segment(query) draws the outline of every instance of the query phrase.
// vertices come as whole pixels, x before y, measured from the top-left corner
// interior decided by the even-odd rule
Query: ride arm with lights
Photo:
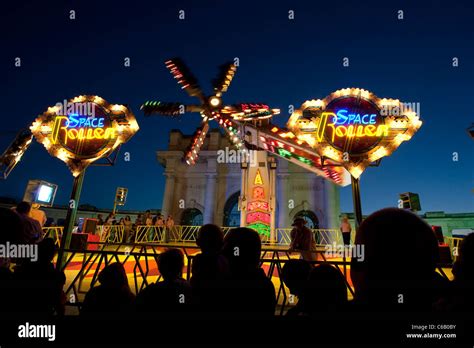
[[[14,140],[10,144],[0,157],[0,178],[6,179],[10,173],[21,159],[24,154],[27,150],[32,142],[33,136],[29,128],[25,128],[18,132]]]

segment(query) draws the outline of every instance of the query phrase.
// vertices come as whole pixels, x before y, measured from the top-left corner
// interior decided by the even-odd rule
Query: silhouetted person
[[[100,226],[104,224],[103,216],[102,214],[98,214],[97,217],[97,225]]]
[[[236,228],[229,231],[224,240],[223,255],[228,259],[231,273],[227,291],[229,315],[232,317],[241,315],[249,319],[265,316],[273,316],[276,304],[275,291],[273,284],[260,267],[259,263],[261,251],[261,241],[258,233],[254,230],[247,228]]]
[[[311,270],[308,280],[303,289],[301,297],[301,306],[303,314],[313,317],[317,317],[322,313],[332,313],[345,309],[348,302],[346,282],[345,284],[344,278],[340,271],[330,264],[321,264]]]
[[[298,297],[298,301],[297,305],[289,309],[286,315],[289,316],[295,316],[299,315],[302,311],[302,305],[301,296],[305,286],[310,274],[312,267],[307,261],[303,260],[296,260],[292,259],[285,263],[282,269],[281,279],[284,283],[289,289],[291,295]]]
[[[40,223],[34,219],[29,216],[31,209],[31,204],[27,202],[23,201],[17,205],[15,210],[21,218],[23,226],[23,230],[20,239],[20,243],[31,244],[39,242],[42,238],[42,229]]]
[[[344,216],[341,220],[340,230],[342,234],[343,240],[344,245],[350,245],[351,234],[352,228],[350,224],[347,216]]]
[[[220,227],[212,224],[207,224],[200,228],[196,241],[202,252],[195,256],[192,263],[192,276],[190,281],[193,291],[193,296],[202,311],[211,312],[222,311],[226,296],[224,288],[224,282],[229,278],[229,265],[227,260],[222,254],[224,235]]]
[[[372,214],[362,222],[356,234],[355,245],[364,245],[364,259],[359,262],[356,258],[352,258],[351,269],[351,276],[355,289],[355,297],[356,303],[370,310],[384,311],[389,310],[399,311],[414,310],[431,310],[432,303],[438,298],[439,285],[445,283],[441,277],[435,270],[439,257],[438,241],[429,225],[416,215],[408,211],[394,208],[386,208]]]
[[[297,251],[301,253],[301,258],[307,261],[312,261],[316,260],[316,253],[313,252],[316,250],[316,245],[312,231],[306,226],[306,221],[302,218],[296,218],[292,224],[293,228],[290,234],[291,239],[290,248],[289,246],[290,251]]]
[[[0,311],[3,313],[11,313],[17,311],[17,302],[16,297],[17,293],[15,287],[14,275],[10,268],[10,259],[6,257],[1,257],[7,255],[2,255],[0,258]],[[0,244],[6,247],[7,243],[18,243],[23,233],[23,225],[20,216],[12,210],[0,207],[0,221],[2,228],[0,235]]]
[[[123,264],[118,262],[109,265],[102,270],[99,275],[98,278],[100,285],[90,289],[86,295],[82,306],[81,315],[90,316],[94,316],[99,315],[112,317],[116,313],[126,313],[131,310],[135,296],[130,289],[127,276]]]
[[[188,312],[191,310],[192,300],[191,287],[182,277],[182,272],[184,265],[184,257],[182,252],[178,249],[169,249],[158,255],[158,269],[163,279],[161,282],[153,283],[149,285],[137,295],[136,302],[136,308],[138,312],[155,313],[160,313],[164,314],[168,317],[175,315],[178,317],[184,312]]]
[[[53,238],[47,238],[38,243],[38,259],[25,262],[18,266],[15,271],[15,276],[17,280],[18,291],[18,295],[21,295],[22,299],[19,305],[19,311],[28,312],[34,315],[43,316],[64,315],[66,298],[63,289],[66,279],[64,272],[57,271],[53,263],[53,259],[57,250]]]

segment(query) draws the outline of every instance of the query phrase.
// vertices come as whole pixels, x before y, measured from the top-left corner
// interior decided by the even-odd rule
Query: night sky
[[[215,77],[219,65],[236,57],[240,58],[240,67],[224,99],[227,104],[238,102],[264,102],[283,111],[273,120],[282,127],[287,122],[289,105],[300,106],[305,100],[323,98],[339,88],[358,87],[370,90],[380,97],[397,98],[404,102],[420,102],[423,125],[410,142],[405,142],[389,157],[383,159],[380,167],[367,169],[361,180],[362,205],[365,214],[397,203],[399,192],[419,192],[423,211],[474,212],[474,141],[467,136],[466,128],[474,122],[473,102],[474,52],[474,4],[470,1],[301,1],[261,2],[253,1],[137,1],[117,2],[93,1],[18,1],[3,3],[1,27],[2,124],[0,134],[0,151],[4,150],[19,129],[29,126],[36,116],[57,102],[82,94],[99,95],[111,103],[128,104],[136,116],[141,129],[123,148],[115,167],[90,167],[85,178],[81,202],[111,209],[116,187],[123,186],[129,189],[128,201],[124,209],[160,209],[164,187],[163,168],[157,163],[155,151],[167,148],[169,130],[178,128],[190,135],[200,123],[200,115],[187,113],[180,121],[158,117],[145,118],[138,108],[147,99],[195,103],[175,82],[163,63],[168,58],[179,56],[187,63],[207,93],[211,91],[210,81]],[[7,180],[0,181],[0,196],[22,198],[28,179],[41,179],[59,184],[56,204],[66,204],[72,185],[72,176],[64,163],[50,156],[40,144],[34,143]],[[341,211],[352,211],[351,190],[349,186],[341,190]],[[122,160],[125,150],[131,154],[131,162]],[[21,57],[22,67],[14,67],[15,57]],[[343,57],[349,57],[350,67],[342,67]],[[124,67],[124,57],[131,58],[131,67]],[[288,20],[288,10],[294,10],[295,20]],[[69,20],[70,10],[76,11],[76,20]],[[185,20],[178,19],[179,10],[185,10]],[[459,58],[459,67],[452,67],[453,57]],[[404,20],[397,19],[399,9],[403,10]],[[453,152],[458,152],[458,161],[453,161]]]

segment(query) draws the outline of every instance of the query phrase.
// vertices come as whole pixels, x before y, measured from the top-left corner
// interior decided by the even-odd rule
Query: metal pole
[[[359,227],[362,222],[362,211],[360,193],[360,185],[359,178],[355,179],[352,175],[351,177],[352,189],[353,202],[354,210],[355,217],[354,218],[356,230],[358,230]]]
[[[85,168],[79,175],[74,178],[73,186],[68,207],[68,209],[64,228],[56,264],[56,269],[61,270],[67,257],[64,251],[65,249],[69,249],[72,233],[73,228],[75,223],[77,210],[85,174]]]

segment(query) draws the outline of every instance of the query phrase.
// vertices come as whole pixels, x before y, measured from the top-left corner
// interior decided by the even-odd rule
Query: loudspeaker
[[[86,233],[72,233],[71,238],[70,245],[70,249],[73,250],[86,250],[88,234]]]

